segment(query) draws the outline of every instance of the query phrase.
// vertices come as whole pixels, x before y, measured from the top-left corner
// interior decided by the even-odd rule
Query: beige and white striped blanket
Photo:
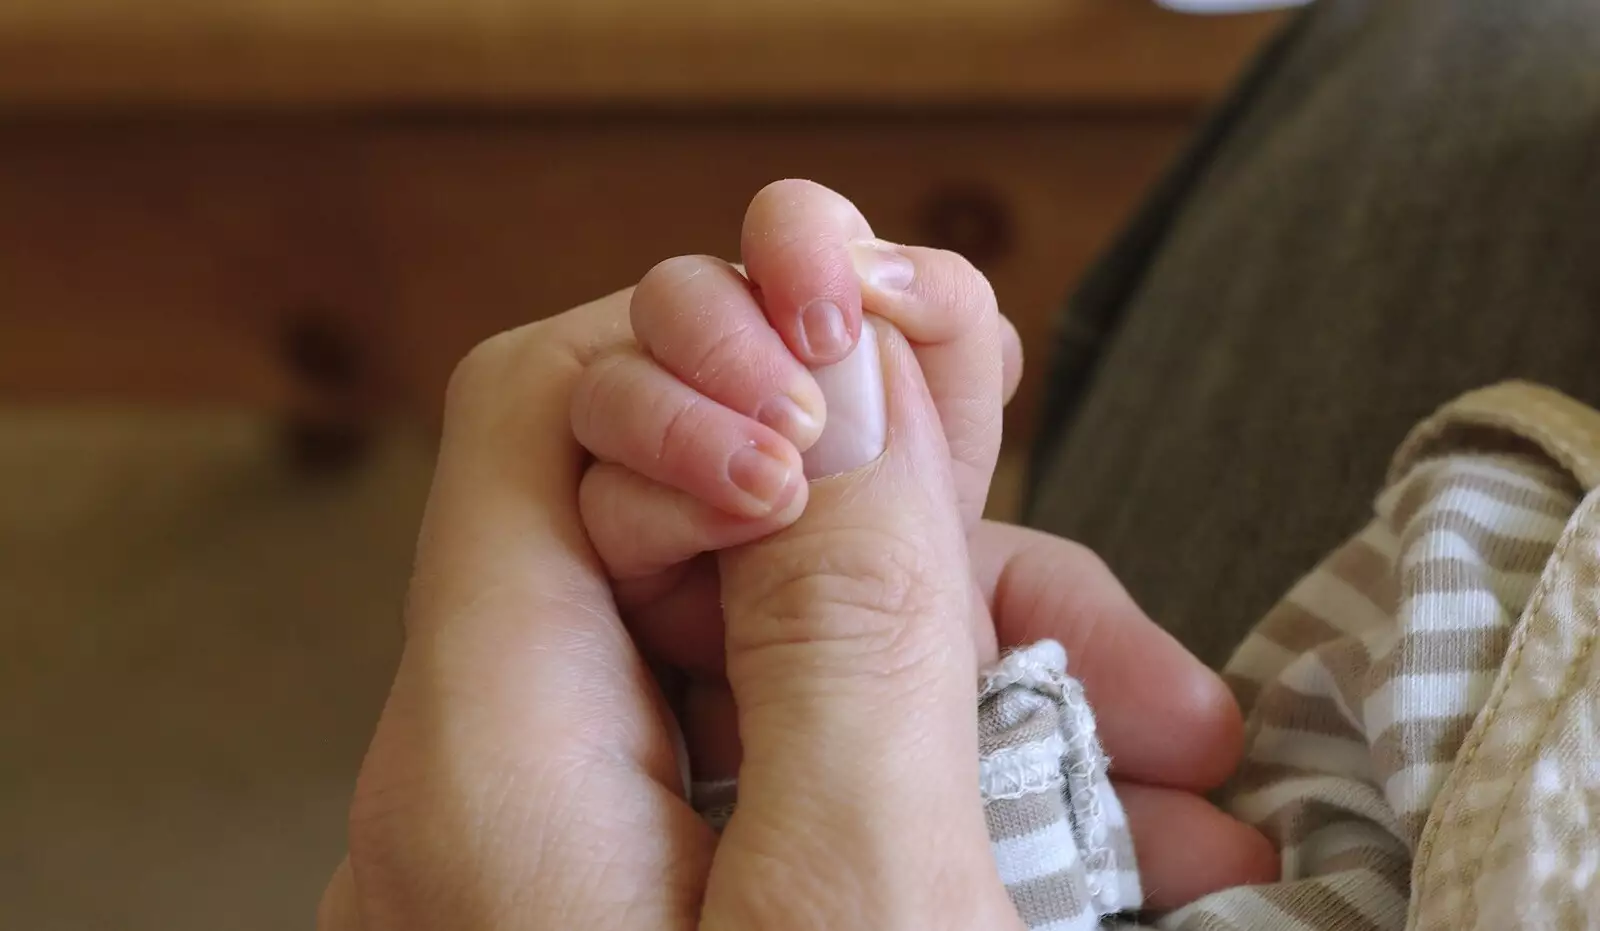
[[[1600,926],[1600,628],[1600,413],[1536,385],[1510,383],[1465,396],[1417,428],[1399,452],[1371,523],[1295,587],[1252,633],[1224,671],[1247,713],[1247,759],[1221,799],[1230,812],[1265,832],[1281,851],[1282,881],[1220,892],[1154,921],[1162,931],[1570,931]],[[1138,908],[1141,895],[1127,824],[1112,793],[1089,711],[1057,645],[1046,643],[1009,655],[979,683],[982,790],[998,868],[1031,931],[1078,931],[1112,923]],[[732,786],[700,786],[698,802],[718,821],[732,812]]]
[[[1282,883],[1219,892],[1159,921],[1169,931],[1280,929],[1287,931],[1568,931],[1600,927],[1600,553],[1600,414],[1549,390],[1515,382],[1467,395],[1416,429],[1398,454],[1372,522],[1293,589],[1243,644],[1225,671],[1248,713],[1247,759],[1224,799],[1229,811],[1266,832],[1282,852]]]

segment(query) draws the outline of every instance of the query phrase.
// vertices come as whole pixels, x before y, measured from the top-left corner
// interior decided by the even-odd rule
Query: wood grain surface
[[[153,4],[113,0],[17,0],[0,4],[0,109],[161,107],[584,106],[630,103],[712,106],[734,103],[907,104],[1191,104],[1212,97],[1281,17],[1274,14],[1202,18],[1166,12],[1149,0],[691,0],[169,0]]]
[[[1067,290],[1184,137],[1190,118],[1167,115],[1083,118],[1042,116],[961,119],[897,117],[449,120],[55,123],[0,126],[0,398],[243,404],[272,410],[325,402],[373,415],[432,416],[453,363],[479,339],[629,285],[659,259],[691,251],[734,257],[744,204],[761,185],[786,175],[816,178],[855,198],[883,236],[916,243],[952,238],[976,253],[1034,360],[1012,424],[1030,426],[1054,314]]]

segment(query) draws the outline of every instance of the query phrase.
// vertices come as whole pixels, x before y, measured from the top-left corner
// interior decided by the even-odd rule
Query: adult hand
[[[1019,927],[996,873],[978,799],[969,613],[977,601],[939,422],[908,346],[891,327],[880,330],[889,450],[871,465],[816,485],[806,515],[790,530],[730,555],[724,565],[729,670],[747,750],[740,811],[720,842],[682,799],[682,778],[662,702],[621,623],[576,512],[581,458],[566,426],[567,396],[584,362],[628,335],[615,298],[486,343],[459,369],[450,389],[442,451],[421,537],[401,667],[359,782],[351,819],[351,853],[323,902],[323,927],[377,931],[394,928]]]

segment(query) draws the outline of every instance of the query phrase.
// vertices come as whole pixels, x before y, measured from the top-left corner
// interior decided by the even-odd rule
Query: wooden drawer
[[[1031,425],[1053,315],[1069,286],[1182,139],[1191,121],[1184,115],[1125,117],[1014,115],[1003,116],[754,118],[737,116],[216,122],[30,123],[0,127],[0,396],[236,403],[286,411],[325,408],[361,415],[434,417],[452,364],[481,338],[628,285],[660,258],[688,251],[735,256],[743,204],[762,184],[787,175],[813,177],[854,197],[886,238],[963,247],[989,275],[1034,360],[1012,426]]]

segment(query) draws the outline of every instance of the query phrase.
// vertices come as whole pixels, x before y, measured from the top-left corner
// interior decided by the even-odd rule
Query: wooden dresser
[[[183,0],[131,5],[115,0],[0,3],[0,401],[63,399],[245,404],[335,426],[371,417],[434,415],[452,363],[479,338],[629,284],[660,257],[690,251],[733,255],[744,201],[765,182],[784,176],[811,176],[855,198],[886,237],[961,248],[983,267],[1021,330],[1034,364],[1014,411],[1015,438],[1032,422],[1052,315],[1077,275],[1275,22],[1273,17],[1196,18],[1163,12],[1145,0],[683,0]]]

